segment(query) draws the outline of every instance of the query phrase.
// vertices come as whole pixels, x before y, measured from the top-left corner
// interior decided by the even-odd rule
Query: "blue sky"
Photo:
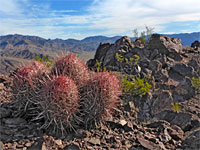
[[[0,0],[0,35],[14,34],[33,35],[39,36],[45,38],[49,38],[53,39],[58,38],[67,39],[69,38],[82,39],[88,36],[93,36],[100,35],[109,36],[124,35],[133,36],[132,30],[136,28],[140,31],[145,30],[145,25],[154,28],[154,32],[161,33],[181,33],[200,32],[200,0],[123,0]]]

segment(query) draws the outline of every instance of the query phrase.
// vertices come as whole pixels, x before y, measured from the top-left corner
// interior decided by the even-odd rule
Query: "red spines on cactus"
[[[84,126],[87,128],[92,126],[103,118],[109,116],[107,115],[111,114],[113,109],[117,107],[117,104],[120,100],[119,96],[121,95],[121,90],[120,83],[115,74],[107,72],[99,72],[97,73],[92,73],[90,79],[80,90],[81,95],[80,102],[81,107],[80,108],[80,115],[82,120],[81,125],[83,121]]]
[[[58,131],[62,131],[63,132],[67,129],[74,128],[73,119],[73,117],[79,105],[78,103],[79,101],[79,94],[78,89],[74,82],[70,77],[64,76],[56,76],[58,77],[54,77],[45,84],[42,90],[43,94],[42,93],[42,97],[44,100],[41,104],[42,108],[45,119],[45,123],[43,127],[43,128],[47,128],[50,124],[54,126]]]
[[[101,94],[104,105],[107,110],[110,111],[114,108],[119,101],[119,96],[122,94],[121,89],[121,85],[117,77],[114,73],[104,72],[98,72],[92,75],[94,76],[92,78],[93,82],[98,82],[100,90],[101,90]]]
[[[37,100],[39,92],[40,92],[41,84],[41,82],[40,82],[43,77],[43,74],[48,71],[48,68],[41,63],[39,62],[33,62],[31,64],[18,69],[15,73],[14,75],[13,82],[12,90],[13,94],[13,104],[15,108],[16,106],[16,112],[13,114],[18,117],[18,116],[23,117],[31,120],[35,115],[36,117],[38,112],[36,107],[35,105],[35,101]]]
[[[56,75],[65,75],[70,77],[74,80],[77,85],[78,86],[82,86],[89,78],[89,74],[87,66],[78,58],[77,57],[77,56],[73,54],[69,54],[66,56],[61,58],[56,61],[54,67],[52,69],[53,74]]]
[[[29,65],[23,67],[18,69],[15,74],[14,79],[13,81],[14,85],[19,86],[20,84],[24,84],[24,82],[26,82],[30,84],[31,86],[33,81],[38,80],[37,78],[43,73],[48,70],[46,66],[45,67],[42,63],[35,61]]]

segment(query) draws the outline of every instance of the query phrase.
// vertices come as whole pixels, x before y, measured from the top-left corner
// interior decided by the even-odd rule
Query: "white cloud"
[[[14,15],[22,13],[21,12],[21,11],[18,5],[16,0],[0,0],[0,13],[3,13],[5,15]]]
[[[98,2],[89,9],[92,11],[94,11],[96,16],[102,16],[93,22],[93,27],[100,28],[105,28],[112,31],[116,33],[122,33],[131,29],[136,28],[140,28],[138,29],[144,28],[145,25],[155,27],[155,31],[159,31],[164,28],[160,24],[165,24],[177,21],[200,21],[200,1],[194,0],[169,0],[165,1],[151,0],[122,0],[103,0]]]
[[[70,13],[76,12],[73,10],[51,10],[49,5],[43,5],[45,4],[37,5],[33,5],[27,0],[0,0],[0,34],[8,34],[12,33],[29,34],[41,36],[47,38],[76,38],[80,39],[86,36],[95,35],[105,35],[109,36],[118,35],[125,35],[123,34],[131,35],[134,28],[136,28],[140,31],[144,30],[145,26],[154,27],[156,32],[162,32],[165,28],[165,24],[169,24],[173,22],[199,21],[199,24],[196,26],[200,26],[200,0],[166,0],[168,1],[149,0],[93,0],[92,4],[88,8],[87,13],[83,14],[75,15],[70,15]],[[173,32],[171,31],[164,31],[167,32]]]

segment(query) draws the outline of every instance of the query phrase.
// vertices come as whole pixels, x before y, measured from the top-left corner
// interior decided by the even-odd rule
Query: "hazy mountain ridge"
[[[196,40],[200,41],[200,32],[195,32],[191,33],[187,33],[173,34],[163,34],[166,36],[174,38],[178,38],[181,39],[183,46],[187,46],[185,45],[190,46],[191,46],[191,42],[192,43]]]
[[[80,54],[86,53],[94,53],[101,42],[104,43],[113,43],[117,40],[121,38],[122,36],[107,37],[105,36],[95,36],[87,37],[82,40],[70,39],[65,40],[61,39],[45,39],[37,36],[33,36],[14,34],[15,35],[10,35],[0,36],[0,57],[1,55],[0,62],[1,66],[0,67],[0,73],[4,74],[16,67],[16,64],[20,64],[22,62],[27,62],[27,60],[29,60],[33,59],[37,56],[41,56],[46,55],[47,57],[54,58],[59,53],[68,51]],[[192,33],[188,33],[174,34],[169,35],[169,33],[167,36],[176,38],[180,38],[182,40],[183,46],[188,45],[190,46],[192,42],[196,40],[200,40],[200,32],[196,32]],[[131,39],[134,40],[133,36]]]
[[[83,51],[95,51],[98,46],[100,42],[107,43],[113,43],[117,40],[123,36],[105,37],[107,36],[95,36],[87,37],[82,40],[70,39],[65,40],[61,39],[46,39],[36,36],[31,36],[15,34],[14,35],[10,35],[0,36],[0,49],[5,51],[6,50],[21,50],[30,49],[38,51],[58,51],[63,50],[72,51],[76,50]],[[164,35],[175,38],[180,38],[184,47],[186,45],[190,46],[193,41],[198,40],[200,41],[200,32],[193,32],[195,33],[190,33],[170,34],[164,34]]]

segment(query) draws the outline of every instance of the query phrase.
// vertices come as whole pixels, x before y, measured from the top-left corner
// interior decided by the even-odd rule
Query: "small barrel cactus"
[[[77,109],[79,105],[79,92],[77,87],[73,80],[69,77],[65,76],[53,76],[51,80],[47,81],[44,85],[42,89],[42,94],[41,96],[43,100],[40,104],[41,108],[44,111],[39,115],[43,115],[45,122],[42,128],[46,129],[50,127],[53,127],[55,132],[56,133],[61,131],[62,134],[69,129],[74,129],[75,127],[75,123],[73,122],[73,118]]]
[[[34,115],[38,115],[34,113],[38,111],[34,108],[36,108],[33,101],[36,97],[34,96],[37,96],[41,86],[39,86],[40,82],[42,79],[44,74],[48,72],[48,68],[41,63],[36,61],[32,63],[31,64],[18,69],[15,73],[14,75],[13,82],[12,90],[13,94],[13,106],[17,108],[15,114],[15,116],[20,117],[18,116],[31,119]]]
[[[77,57],[76,55],[72,54],[68,54],[68,55],[57,60],[54,65],[52,69],[52,73],[55,75],[65,75],[70,77],[74,80],[78,87],[79,87],[85,84],[85,83],[88,79],[89,78],[89,74],[87,66],[78,58]]]
[[[120,83],[118,79],[115,74],[107,72],[99,72],[91,74],[90,79],[85,86],[80,89],[81,96],[80,101],[80,113],[81,119],[86,128],[89,128],[102,119],[112,113],[112,110],[117,107],[117,105],[120,99],[119,97],[122,93],[121,92],[121,88]]]

